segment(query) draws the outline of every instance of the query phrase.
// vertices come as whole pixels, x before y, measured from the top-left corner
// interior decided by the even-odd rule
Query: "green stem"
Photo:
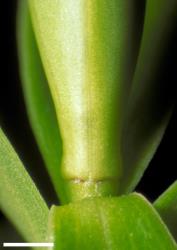
[[[137,20],[134,14],[135,4],[131,1],[105,1],[99,0],[95,1],[84,1],[80,0],[76,1],[71,0],[63,1],[55,1],[29,0],[32,19],[39,48],[53,98],[60,127],[63,141],[63,151],[62,172],[63,178],[67,180],[66,184],[69,199],[75,200],[90,196],[114,195],[118,193],[119,185],[119,180],[123,171],[122,166],[120,148],[120,138],[122,118],[122,106],[125,101],[127,90],[131,80],[136,58],[138,30]]]

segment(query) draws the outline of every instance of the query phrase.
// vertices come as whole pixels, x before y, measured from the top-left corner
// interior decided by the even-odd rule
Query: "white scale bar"
[[[54,247],[54,243],[3,243],[3,247]]]

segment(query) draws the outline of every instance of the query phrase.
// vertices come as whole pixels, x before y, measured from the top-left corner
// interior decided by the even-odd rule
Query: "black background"
[[[48,176],[46,172],[31,130],[29,125],[24,103],[18,70],[18,64],[16,47],[15,28],[16,0],[2,0],[1,3],[1,34],[0,38],[1,42],[1,52],[0,56],[1,64],[0,99],[0,113],[1,125],[32,176],[46,200],[49,206],[53,203],[57,203],[56,197]],[[157,151],[143,177],[136,189],[138,191],[142,193],[152,201],[162,193],[173,181],[177,179],[176,168],[177,170],[177,107],[175,106],[174,112],[161,143]],[[13,234],[12,228],[7,223],[1,214],[0,234],[2,230],[2,225],[7,225],[7,230]],[[176,51],[174,48],[173,56],[168,58],[169,64],[173,64],[177,68]],[[2,240],[6,240],[6,236],[1,236]],[[177,43],[177,38],[175,42]]]

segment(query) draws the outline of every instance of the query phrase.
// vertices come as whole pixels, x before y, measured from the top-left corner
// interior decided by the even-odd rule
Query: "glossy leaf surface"
[[[54,242],[54,250],[66,250],[70,249],[77,250],[85,249],[100,250],[147,250],[176,250],[176,244],[158,215],[151,205],[141,196],[137,194],[132,194],[127,196],[123,196],[118,198],[94,198],[83,200],[83,201],[59,207],[52,207],[49,218],[49,240]]]

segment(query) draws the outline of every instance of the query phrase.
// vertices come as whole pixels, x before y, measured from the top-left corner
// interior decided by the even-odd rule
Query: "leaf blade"
[[[154,202],[154,206],[166,224],[176,240],[177,240],[177,181],[176,181]]]
[[[39,147],[41,153],[48,171],[52,180],[55,189],[58,196],[64,202],[65,199],[64,190],[60,173],[60,169],[62,150],[62,143],[55,112],[55,110],[48,85],[48,83],[44,72],[39,53],[36,43],[33,31],[28,8],[26,0],[24,2],[23,0],[19,2],[19,6],[17,22],[17,31],[18,45],[19,57],[20,71],[25,101],[31,126]]]
[[[0,178],[1,176],[0,185],[0,206],[3,212],[13,223],[19,231],[27,241],[41,241],[45,240],[46,232],[46,228],[48,216],[48,209],[46,204],[36,187],[32,180],[25,169],[17,155],[1,129],[0,130]]]
[[[174,34],[174,30],[177,18],[177,3],[175,0],[165,1],[155,1],[151,0],[146,2],[146,6],[144,28],[138,60],[135,72],[131,91],[124,121],[124,126],[122,136],[122,154],[124,171],[121,182],[120,193],[127,193],[133,190],[142,176],[154,154],[162,138],[170,118],[176,96],[175,97],[176,91],[175,86],[173,83],[174,79],[170,79],[170,74],[174,73],[172,68],[168,68],[166,72],[166,51],[168,51],[167,45],[170,46],[168,43]],[[172,49],[170,53],[173,53]]]
[[[165,249],[172,250],[176,250],[176,244],[158,215],[151,205],[141,196],[137,194],[132,194],[127,196],[123,196],[118,198],[99,198],[87,199],[77,203],[73,203],[62,207],[53,207],[50,212],[49,221],[49,233],[50,231],[49,239],[54,242],[54,249],[58,250],[71,249],[75,250],[82,249],[91,249],[95,250],[100,249],[109,250],[125,250],[129,249],[131,250],[142,249],[146,250],[155,249],[161,250]]]

